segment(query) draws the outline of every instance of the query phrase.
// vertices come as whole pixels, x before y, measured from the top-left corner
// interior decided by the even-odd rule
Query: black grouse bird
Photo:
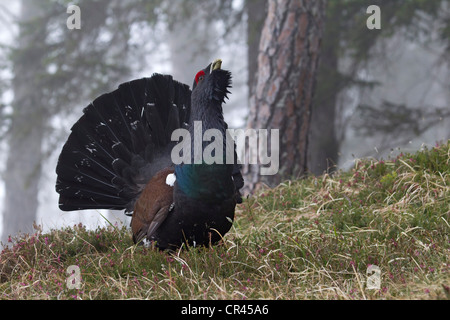
[[[234,164],[194,162],[194,151],[191,155],[191,160],[175,165],[170,154],[179,141],[170,141],[175,129],[186,129],[191,135],[192,150],[194,150],[194,121],[201,121],[202,134],[209,129],[216,129],[223,134],[223,147],[225,151],[227,125],[223,117],[222,105],[231,85],[231,73],[221,68],[222,60],[217,60],[196,74],[192,92],[187,85],[177,82],[168,75],[155,74],[151,77],[121,84],[117,90],[99,97],[84,109],[84,114],[75,124],[70,135],[61,152],[56,170],[57,175],[56,190],[60,195],[59,204],[60,209],[66,211],[89,209],[100,209],[125,210],[126,215],[132,215],[131,226],[134,243],[150,242],[160,249],[175,249],[186,243],[190,246],[209,245],[218,242],[231,227],[234,217],[236,203],[243,202],[239,191],[244,183],[234,150]],[[203,141],[202,150],[207,147]]]

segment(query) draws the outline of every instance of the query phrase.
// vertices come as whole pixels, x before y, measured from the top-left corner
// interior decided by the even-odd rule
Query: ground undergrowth
[[[414,154],[402,154],[395,158],[382,161],[370,159],[356,161],[354,168],[350,171],[286,182],[275,188],[261,190],[237,208],[235,223],[220,245],[209,248],[185,248],[171,254],[133,245],[128,227],[112,226],[90,230],[80,225],[44,233],[36,226],[36,233],[17,237],[0,255],[0,299],[450,299],[450,293],[450,141],[434,148],[421,150]],[[66,271],[71,266],[76,266],[81,273],[71,275]]]

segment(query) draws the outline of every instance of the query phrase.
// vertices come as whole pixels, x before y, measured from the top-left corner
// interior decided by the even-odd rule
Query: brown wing
[[[166,182],[167,175],[175,173],[173,168],[165,168],[154,175],[152,179],[149,181],[136,202],[132,216],[131,225],[134,243],[137,243],[149,236],[159,227],[168,215],[170,207],[173,202],[173,186],[169,186]]]

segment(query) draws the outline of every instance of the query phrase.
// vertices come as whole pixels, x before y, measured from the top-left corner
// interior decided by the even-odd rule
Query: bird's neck
[[[203,131],[203,134],[206,130],[213,129],[217,129],[224,132],[228,128],[224,120],[223,111],[221,103],[215,101],[211,101],[207,107],[197,108],[192,108],[191,115],[189,121],[189,129],[192,135],[194,128],[194,122],[201,122]]]
[[[212,100],[206,107],[193,107],[189,122],[189,128],[191,147],[191,164],[212,163],[221,161],[205,161],[205,156],[204,152],[207,147],[210,150],[220,144],[222,145],[223,155],[223,163],[225,163],[226,139],[227,125],[224,119],[222,106],[220,102]]]
[[[175,168],[177,183],[180,190],[190,197],[211,201],[225,199],[234,193],[231,176],[232,170],[232,165],[227,165],[225,160],[226,152],[226,132],[227,126],[224,120],[221,104],[209,106],[205,108],[194,109],[191,115],[189,127],[191,142],[191,162],[189,163],[178,165]],[[205,160],[204,155],[205,148],[211,145],[212,141],[203,141],[206,136],[204,133],[211,129],[216,129],[213,131],[209,131],[213,134],[221,134],[222,138],[222,143],[223,159],[222,163],[212,163]],[[201,158],[199,161],[199,152]]]

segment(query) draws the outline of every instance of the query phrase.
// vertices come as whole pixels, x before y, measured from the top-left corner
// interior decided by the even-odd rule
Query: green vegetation
[[[287,182],[273,189],[262,190],[259,195],[248,199],[239,207],[233,228],[225,237],[221,245],[210,248],[189,248],[169,254],[134,245],[126,228],[111,227],[88,230],[82,225],[44,233],[37,229],[35,234],[23,236],[10,248],[0,254],[0,298],[5,299],[290,299],[450,299],[450,141],[432,149],[424,149],[415,154],[407,154],[385,161],[359,160],[351,171]],[[81,273],[81,289],[68,289],[66,282],[68,275],[66,271],[71,264],[79,266]],[[367,269],[371,264],[380,267],[380,289],[367,289]]]

